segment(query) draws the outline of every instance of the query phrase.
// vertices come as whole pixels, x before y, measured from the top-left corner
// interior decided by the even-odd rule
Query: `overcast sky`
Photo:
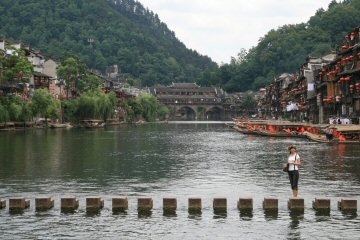
[[[159,15],[159,18],[168,25],[169,29],[174,31],[179,39],[189,48],[194,49],[201,54],[208,56],[220,64],[222,62],[226,63],[230,62],[231,56],[236,56],[241,48],[248,49],[256,45],[260,37],[264,36],[269,30],[274,29],[285,24],[291,24],[307,22],[311,16],[315,14],[317,9],[322,7],[326,9],[331,0],[139,0],[143,5]]]

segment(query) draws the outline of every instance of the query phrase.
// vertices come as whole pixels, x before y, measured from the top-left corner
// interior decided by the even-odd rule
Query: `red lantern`
[[[343,45],[342,48],[344,50],[348,49],[349,47],[347,45]]]

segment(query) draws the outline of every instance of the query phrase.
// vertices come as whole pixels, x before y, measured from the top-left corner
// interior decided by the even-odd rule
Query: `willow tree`
[[[60,115],[60,101],[53,98],[47,89],[46,90],[38,89],[40,90],[36,90],[34,95],[32,99],[32,107],[33,113],[45,118],[46,124],[48,118],[58,118]]]
[[[90,91],[83,94],[81,96],[79,99],[72,101],[77,101],[76,107],[77,109],[74,113],[76,119],[81,120],[93,118],[97,119],[101,119],[105,121],[112,116],[117,106],[117,101],[116,97],[114,93],[106,94],[99,90],[93,90],[95,91]]]

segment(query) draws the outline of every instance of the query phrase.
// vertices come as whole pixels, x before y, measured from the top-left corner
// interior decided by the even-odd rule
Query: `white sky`
[[[219,63],[229,63],[231,56],[237,55],[241,48],[248,49],[256,45],[260,37],[264,36],[269,30],[274,29],[285,24],[293,24],[307,22],[311,16],[315,14],[318,9],[322,7],[326,9],[331,0],[139,0],[143,5],[159,15],[160,20],[166,23],[170,30],[173,30],[178,38],[189,48],[196,50],[201,54],[209,56],[215,61]]]

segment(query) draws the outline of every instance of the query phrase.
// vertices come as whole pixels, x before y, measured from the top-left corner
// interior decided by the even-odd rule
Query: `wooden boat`
[[[70,123],[63,123],[65,124],[57,123],[51,123],[50,126],[50,128],[70,128],[72,127]]]
[[[360,142],[359,140],[355,140],[347,139],[346,141],[342,141],[337,138],[332,139],[334,140],[329,140],[326,136],[325,134],[317,134],[306,132],[304,132],[303,135],[307,137],[310,140],[321,143],[338,144],[360,144]]]
[[[82,126],[86,128],[102,128],[106,125],[105,124],[102,120],[96,120],[92,119],[90,120],[81,120],[80,122],[81,126]]]
[[[233,125],[235,126],[232,128],[239,132],[245,134],[255,134],[251,132],[246,128]]]
[[[324,143],[337,142],[337,140],[333,140],[331,141],[327,138],[325,134],[316,134],[305,131],[305,132],[301,134],[304,136],[305,136],[310,140],[321,143]]]
[[[304,138],[304,136],[300,134],[298,134],[294,132],[289,132],[283,131],[279,132],[272,132],[265,130],[261,129],[257,129],[255,130],[249,130],[252,132],[261,136],[278,137],[289,137]]]

